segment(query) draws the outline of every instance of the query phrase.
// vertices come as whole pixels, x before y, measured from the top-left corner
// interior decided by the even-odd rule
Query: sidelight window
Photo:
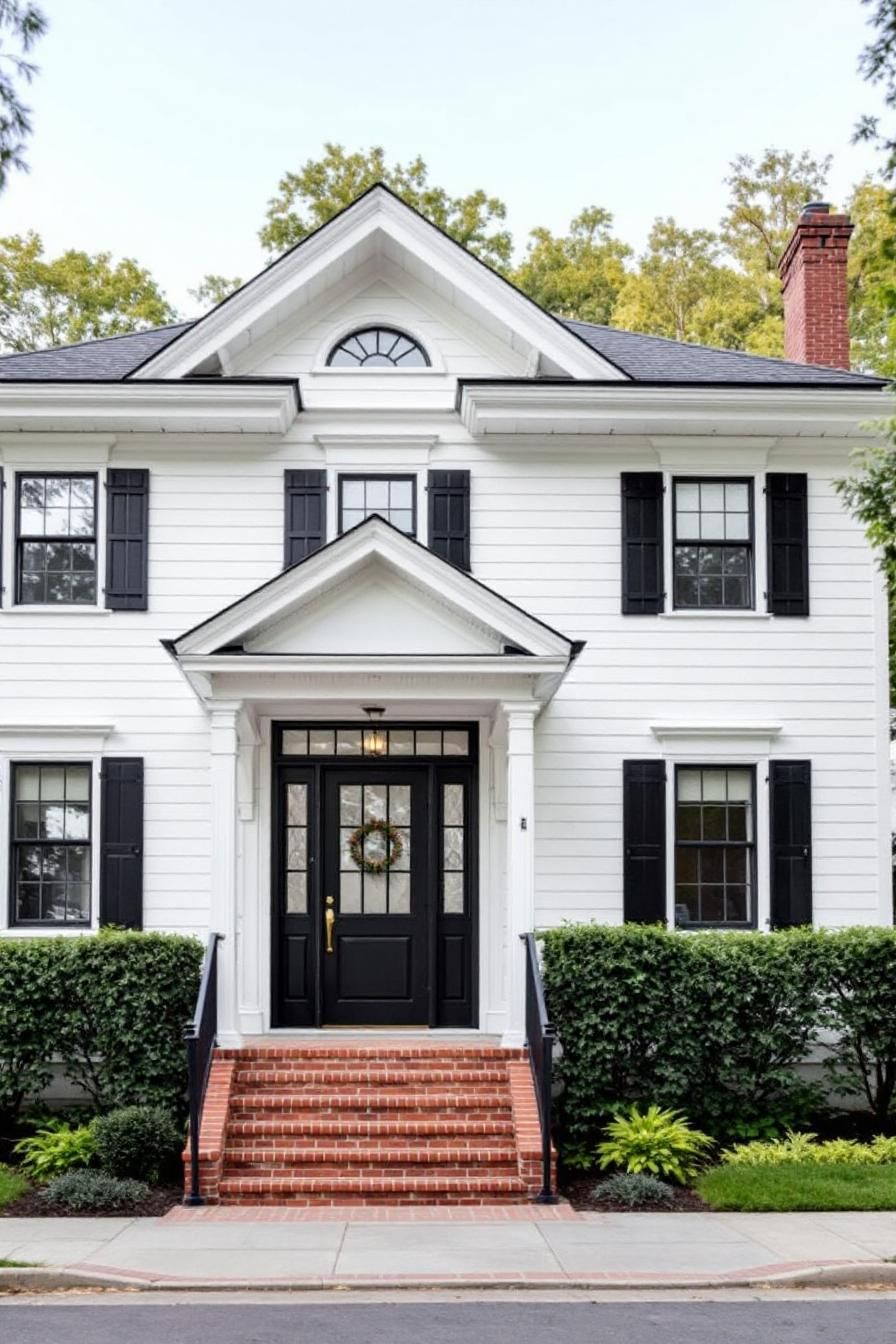
[[[87,475],[27,474],[17,477],[17,602],[23,605],[44,604],[95,605],[97,598],[96,476]]]
[[[19,764],[12,766],[12,858],[13,924],[88,924],[90,919],[91,872],[91,785],[89,764]]]
[[[753,531],[751,482],[743,480],[675,480],[674,485],[674,606],[678,609],[749,609],[753,607]]]

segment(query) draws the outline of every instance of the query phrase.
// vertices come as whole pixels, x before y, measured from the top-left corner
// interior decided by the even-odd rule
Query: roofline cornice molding
[[[248,380],[235,382],[217,379],[205,381],[103,382],[16,382],[0,380],[0,431],[152,432],[285,434],[301,409],[299,388],[296,380]]]
[[[894,399],[879,388],[767,386],[647,386],[643,384],[571,383],[487,383],[461,379],[458,383],[457,409],[466,428],[475,437],[506,434],[730,435],[801,436],[873,439],[880,436],[880,422],[896,411]]]

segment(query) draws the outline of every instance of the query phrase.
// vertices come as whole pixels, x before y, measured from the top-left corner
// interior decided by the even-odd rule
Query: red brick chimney
[[[824,202],[811,202],[805,206],[782,256],[778,267],[783,289],[785,358],[791,361],[846,369],[850,367],[847,291],[847,250],[853,227],[848,216],[831,213],[831,206]]]

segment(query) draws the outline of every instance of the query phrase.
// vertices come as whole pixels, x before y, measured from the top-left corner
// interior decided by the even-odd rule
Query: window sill
[[[0,936],[7,938],[59,937],[68,938],[88,936],[96,934],[99,930],[91,924],[65,926],[59,927],[47,922],[47,924],[16,925],[0,929]]]
[[[0,614],[21,616],[26,615],[44,616],[49,615],[76,616],[80,617],[101,615],[108,616],[113,614],[111,609],[99,606],[55,604],[17,604],[10,607],[3,607]]]
[[[715,609],[711,610],[680,610],[656,613],[659,618],[665,620],[704,621],[718,619],[727,621],[738,620],[757,621],[755,620],[767,621],[773,619],[773,614],[769,612],[736,610]]]

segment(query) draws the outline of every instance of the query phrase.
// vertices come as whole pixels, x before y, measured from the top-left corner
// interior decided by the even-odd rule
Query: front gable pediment
[[[237,650],[250,657],[307,657],[325,655],[442,658],[517,655],[570,658],[574,643],[375,516],[172,642],[174,656],[209,656]]]

